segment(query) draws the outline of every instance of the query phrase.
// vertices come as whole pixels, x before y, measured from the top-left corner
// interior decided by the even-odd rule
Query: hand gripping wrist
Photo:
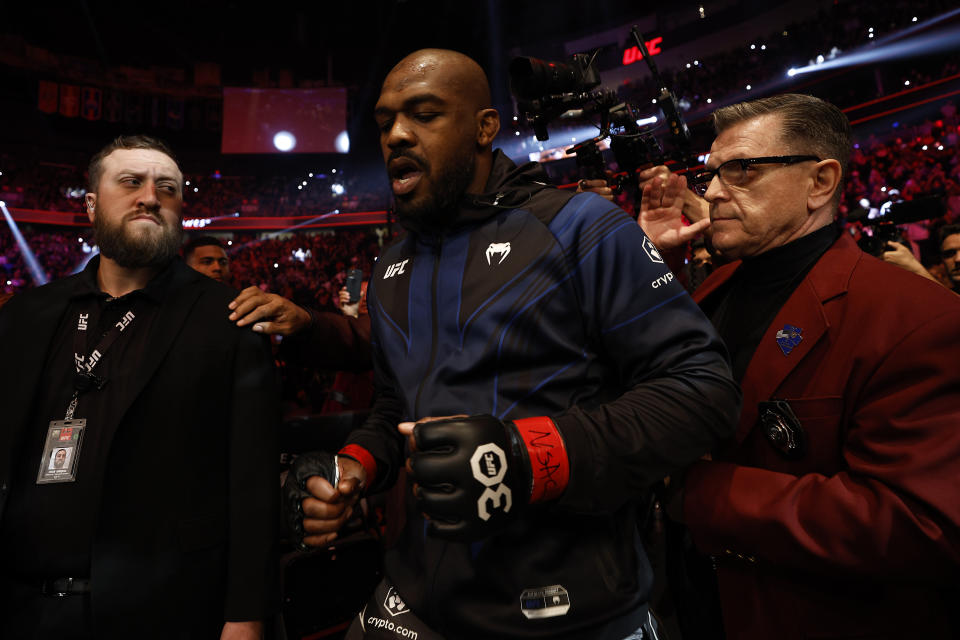
[[[338,482],[338,466],[336,457],[326,452],[318,451],[299,455],[292,464],[283,486],[282,512],[283,520],[287,527],[290,541],[302,550],[310,549],[304,542],[304,535],[302,501],[311,496],[306,487],[307,480],[312,476],[317,475],[327,479],[335,488]]]
[[[514,424],[486,415],[419,423],[413,431],[418,450],[411,455],[411,468],[418,487],[416,496],[418,507],[429,518],[428,533],[449,539],[467,541],[489,536],[510,523],[529,503],[558,497],[562,492],[569,474],[562,440],[553,423],[547,418],[531,419]]]

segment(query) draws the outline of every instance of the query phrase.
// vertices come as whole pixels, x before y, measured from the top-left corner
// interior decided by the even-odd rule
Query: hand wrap
[[[338,464],[335,456],[325,452],[320,451],[301,454],[294,461],[289,471],[283,486],[282,513],[291,541],[301,550],[306,551],[311,549],[304,542],[303,512],[302,503],[304,499],[312,496],[306,489],[307,480],[312,476],[320,476],[327,479],[335,489],[338,482]]]
[[[487,537],[508,525],[528,504],[560,497],[569,479],[569,464],[561,435],[549,418],[531,418],[507,423],[488,415],[420,423],[413,429],[417,450],[411,456],[412,476],[419,486],[416,496],[418,508],[429,518],[428,533],[451,540],[472,541]]]

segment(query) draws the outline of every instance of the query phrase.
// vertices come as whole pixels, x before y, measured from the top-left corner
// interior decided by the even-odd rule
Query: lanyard
[[[74,361],[76,372],[74,383],[74,392],[66,412],[65,420],[72,420],[79,399],[79,395],[93,389],[100,389],[108,382],[100,377],[96,376],[93,372],[106,353],[124,331],[128,329],[135,318],[134,309],[137,305],[136,299],[129,309],[101,339],[88,356],[83,356],[86,344],[86,332],[88,328],[89,310],[79,312],[78,321],[74,339]]]

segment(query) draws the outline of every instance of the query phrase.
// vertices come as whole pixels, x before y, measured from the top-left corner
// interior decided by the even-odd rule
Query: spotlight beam
[[[792,77],[809,72],[867,64],[903,58],[956,50],[956,44],[960,39],[960,27],[951,27],[893,42],[893,35],[888,42],[880,42],[865,46],[822,63],[791,69],[788,75]],[[960,8],[934,19],[938,22],[960,13]],[[902,37],[902,33],[896,33],[896,39]],[[920,29],[919,25],[910,30]],[[927,26],[934,21],[922,25]]]
[[[19,229],[6,206],[4,202],[0,201],[0,208],[19,248],[33,280],[36,286],[41,286],[47,284],[48,280],[44,271]]]

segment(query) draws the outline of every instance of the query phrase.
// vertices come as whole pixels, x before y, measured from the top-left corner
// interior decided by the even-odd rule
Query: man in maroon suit
[[[719,109],[714,115],[717,135],[705,170],[693,176],[693,186],[710,208],[707,235],[718,258],[728,260],[694,294],[729,346],[734,372],[743,387],[743,408],[736,439],[674,480],[668,510],[684,522],[699,550],[713,557],[727,638],[786,640],[816,638],[955,638],[948,589],[956,587],[960,564],[960,353],[955,335],[960,322],[960,299],[939,285],[864,254],[834,222],[851,145],[848,119],[834,106],[807,95],[782,95]],[[678,222],[684,179],[673,177],[645,189],[641,224],[663,251],[691,235]]]

